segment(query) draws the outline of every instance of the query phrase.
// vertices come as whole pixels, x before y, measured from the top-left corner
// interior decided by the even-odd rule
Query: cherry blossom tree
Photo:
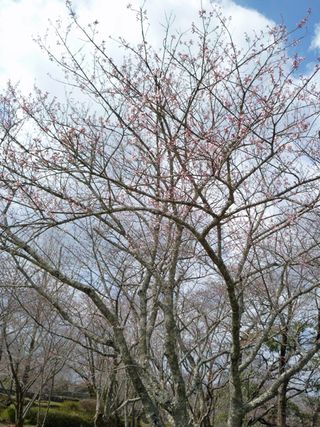
[[[179,34],[167,27],[161,48],[152,48],[147,39],[147,16],[143,10],[135,11],[141,26],[141,43],[136,46],[120,38],[119,45],[125,53],[122,59],[112,58],[98,32],[98,22],[83,27],[70,7],[70,25],[66,31],[58,24],[54,29],[60,51],[40,42],[41,46],[66,74],[65,82],[74,92],[62,103],[38,89],[27,98],[10,85],[2,97],[1,210],[1,249],[12,256],[32,288],[41,293],[41,286],[32,279],[34,272],[45,272],[76,295],[84,294],[107,325],[107,338],[86,326],[86,333],[117,354],[152,426],[163,427],[167,420],[175,426],[211,426],[213,390],[228,384],[228,427],[240,427],[253,412],[277,396],[282,409],[288,383],[305,368],[320,348],[318,316],[318,236],[310,231],[319,211],[319,173],[314,161],[319,149],[318,127],[320,90],[317,83],[318,65],[308,75],[298,74],[302,58],[287,53],[296,47],[295,33],[289,33],[284,26],[268,28],[260,34],[248,35],[244,47],[239,46],[228,29],[228,22],[216,8],[201,11],[188,33]],[[307,303],[310,332],[304,336],[304,345],[291,346],[287,358],[289,330],[305,314]],[[73,30],[85,40],[82,50],[68,41]],[[273,339],[280,339],[281,353],[275,354],[268,346]],[[59,257],[48,251],[47,240],[54,241]],[[253,376],[254,387],[247,393],[246,386]],[[74,322],[74,317],[62,311],[64,318]],[[265,371],[259,370],[266,359]],[[51,296],[54,306],[60,304]]]

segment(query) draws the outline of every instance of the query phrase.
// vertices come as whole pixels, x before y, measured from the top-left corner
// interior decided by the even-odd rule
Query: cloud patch
[[[57,69],[48,59],[32,39],[38,35],[44,35],[49,24],[48,19],[54,20],[60,17],[67,20],[68,16],[64,0],[2,0],[1,5],[0,30],[0,84],[2,88],[9,79],[13,82],[20,81],[20,86],[23,91],[31,91],[34,83],[52,92],[59,91],[58,84],[47,77],[47,72],[56,75]],[[80,20],[84,25],[97,19],[100,23],[100,33],[103,38],[122,36],[133,43],[139,41],[140,35],[139,25],[133,13],[126,7],[129,2],[137,9],[142,2],[137,0],[121,0],[110,2],[103,0],[78,0],[75,4],[76,12]],[[185,2],[178,0],[164,0],[160,2],[149,1],[145,2],[150,22],[149,37],[152,43],[160,43],[163,36],[163,26],[168,15],[175,16],[174,27],[181,31],[187,31],[201,6],[201,2],[197,0],[189,0]],[[255,10],[242,7],[230,0],[221,0],[216,2],[221,6],[226,16],[233,16],[229,26],[233,37],[241,45],[245,32],[259,32],[268,25],[274,25],[274,23]],[[202,7],[209,10],[211,6],[209,0],[202,0]],[[110,49],[115,51],[116,45],[110,42]],[[320,35],[318,30],[318,42],[320,47]]]
[[[311,43],[311,48],[314,49],[319,49],[320,47],[320,23],[318,23],[315,28],[315,33]]]

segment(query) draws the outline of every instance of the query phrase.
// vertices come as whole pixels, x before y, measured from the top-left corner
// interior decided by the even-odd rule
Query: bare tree
[[[1,341],[3,347],[0,368],[0,382],[3,392],[7,393],[9,403],[13,403],[15,410],[15,427],[22,427],[30,409],[43,394],[44,388],[48,388],[57,374],[63,367],[66,361],[69,349],[66,340],[58,337],[53,333],[57,327],[56,318],[51,316],[45,308],[44,301],[32,292],[16,291],[7,292],[2,301],[3,305],[2,310],[3,315]],[[41,325],[47,325],[46,331]],[[19,303],[23,299],[23,306]],[[31,317],[28,312],[32,313]]]

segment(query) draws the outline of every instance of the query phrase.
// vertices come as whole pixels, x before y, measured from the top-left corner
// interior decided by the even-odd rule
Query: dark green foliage
[[[46,418],[44,427],[93,427],[94,423],[93,419],[95,410],[95,401],[89,399],[82,402],[74,402],[66,401],[58,407],[50,407],[50,410],[47,412],[43,401],[40,407],[40,415],[39,420],[41,425],[45,416]],[[34,407],[29,410],[24,424],[37,425],[39,407]],[[124,423],[122,419],[118,417],[114,417],[103,424],[103,427],[123,427]],[[15,407],[12,405],[5,409],[5,417],[6,421],[15,422]],[[135,425],[140,425],[140,422]]]
[[[97,426],[100,427],[124,427],[124,422],[119,417],[115,416],[116,417],[109,418],[108,420],[104,420],[102,417],[97,419]],[[138,427],[138,425],[136,426]]]
[[[8,418],[10,422],[15,422],[15,408],[13,406],[9,406],[11,407],[8,407],[6,413],[7,411]]]
[[[69,413],[58,410],[50,410],[46,416],[45,427],[93,427],[94,423],[91,419],[80,414]],[[36,424],[37,416],[37,409],[32,409],[30,415],[28,415],[29,422],[32,424]],[[40,420],[42,420],[46,413],[42,411],[40,413]]]
[[[40,410],[40,422],[42,423],[44,417],[46,416],[45,427],[93,427],[94,423],[92,419],[88,417],[83,414],[70,413],[55,409],[51,409],[46,415],[46,411]],[[26,424],[36,425],[37,421],[38,413],[38,408],[32,408],[27,415]],[[9,407],[7,410],[9,421],[14,422],[15,420],[15,411],[14,407]]]

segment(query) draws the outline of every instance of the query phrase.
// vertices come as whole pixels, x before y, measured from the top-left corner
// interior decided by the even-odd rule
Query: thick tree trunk
[[[118,346],[129,377],[137,395],[140,397],[145,413],[150,422],[152,427],[165,427],[164,423],[161,418],[160,414],[159,409],[148,392],[141,378],[139,373],[139,369],[134,361],[131,356],[124,337],[121,328],[114,328],[114,333],[116,342]]]
[[[286,427],[287,425],[287,395],[287,388],[288,382],[284,382],[279,389],[278,396],[278,402],[277,413],[278,411],[277,418],[278,416],[277,425],[279,427]]]
[[[242,409],[242,408],[237,407],[237,402],[236,404],[235,402],[233,407],[230,407],[228,421],[227,427],[242,427],[243,423],[244,415],[245,415]]]
[[[94,426],[97,427],[107,427],[106,420],[104,418],[103,414],[99,413],[100,414],[96,414],[94,422]]]
[[[95,427],[105,427],[106,425],[106,420],[104,414],[104,409],[105,403],[103,397],[103,393],[97,391],[96,396],[96,411],[95,415],[94,422]]]
[[[121,326],[119,325],[118,320],[114,313],[111,312],[98,295],[90,288],[80,286],[76,286],[88,295],[100,311],[108,321],[113,330],[115,342],[129,377],[136,393],[140,397],[144,410],[144,411],[150,422],[152,427],[165,427],[161,417],[159,409],[152,396],[146,388],[141,378],[141,375],[139,371],[139,367],[131,355]]]
[[[178,357],[176,351],[176,326],[174,320],[172,302],[173,298],[171,294],[170,296],[166,297],[170,304],[164,311],[166,332],[166,340],[165,344],[166,348],[166,355],[174,381],[175,396],[174,397],[174,408],[172,414],[174,421],[175,427],[189,427],[189,421],[186,392],[184,380],[180,370]]]
[[[278,391],[277,412],[277,427],[286,427],[287,423],[287,393],[288,381],[285,381],[280,387]],[[288,318],[283,331],[281,335],[280,354],[279,359],[279,375],[283,374],[285,370],[287,362],[288,335],[290,319],[291,319],[291,309],[289,308]]]
[[[212,425],[210,421],[210,417],[208,416],[207,416],[202,420],[201,425],[201,427],[212,427]]]
[[[164,302],[163,307],[165,331],[165,354],[171,371],[174,384],[174,399],[172,415],[174,420],[175,427],[188,427],[190,424],[188,409],[188,402],[185,383],[179,362],[178,348],[177,344],[179,341],[178,337],[179,333],[177,329],[177,319],[175,318],[174,299],[175,279],[182,234],[182,229],[178,228],[174,249],[172,253],[171,267],[169,271],[169,277],[165,289]]]
[[[19,390],[16,393],[16,397],[15,416],[15,427],[23,427],[24,423],[23,412],[23,406],[24,408],[23,401],[23,397]]]
[[[229,402],[228,427],[242,427],[245,412],[243,406],[242,386],[241,381],[241,376],[239,368],[241,361],[240,331],[241,323],[241,309],[239,299],[236,295],[236,290],[233,282],[230,280],[227,286],[231,309],[232,309],[232,345],[230,359],[229,394]]]
[[[319,402],[316,407],[312,418],[312,427],[318,427],[319,425],[318,420],[319,422],[320,406],[320,402]]]

